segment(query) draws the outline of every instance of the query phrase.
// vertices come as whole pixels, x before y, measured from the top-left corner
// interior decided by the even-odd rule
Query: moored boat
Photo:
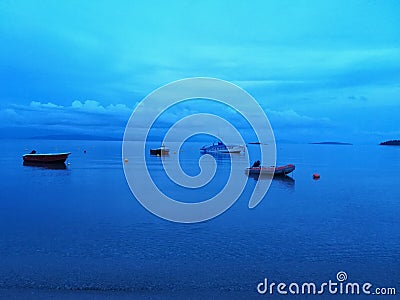
[[[201,148],[200,149],[201,152],[205,154],[208,153],[214,154],[219,153],[223,153],[227,154],[232,153],[240,153],[244,150],[244,146],[240,145],[226,145],[222,142],[220,141],[218,142],[208,146],[206,145]]]
[[[71,153],[69,152],[67,153],[47,153],[43,154],[37,153],[31,153],[23,155],[23,161],[25,162],[32,163],[36,163],[59,164],[64,163],[68,157]]]
[[[295,165],[291,164],[287,164],[289,165],[279,166],[274,168],[274,167],[255,166],[248,168],[247,167],[245,171],[247,175],[270,175],[274,174],[274,176],[284,176],[294,171],[295,169]]]
[[[163,156],[164,155],[169,155],[169,151],[171,150],[164,145],[161,146],[161,147],[154,149],[150,149],[150,154],[153,155]]]

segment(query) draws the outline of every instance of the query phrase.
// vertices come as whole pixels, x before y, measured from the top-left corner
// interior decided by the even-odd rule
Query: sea
[[[242,195],[230,208],[220,215],[207,221],[191,224],[176,223],[159,218],[144,208],[131,192],[123,171],[122,141],[23,140],[3,140],[0,158],[0,299],[343,299],[399,299],[400,288],[400,147],[372,145],[330,145],[277,143],[277,164],[295,164],[296,170],[287,177],[273,179],[269,190],[259,205],[252,209],[248,207],[249,197],[257,183],[263,184],[262,179],[249,178]],[[40,166],[23,166],[22,155],[33,149],[42,152],[72,152],[64,168],[48,168]],[[200,147],[205,143],[193,141],[180,150],[171,146],[170,158],[179,154],[183,170],[193,176],[199,172]],[[228,157],[215,157],[217,169],[215,183],[198,194],[206,197],[218,193],[225,181],[231,161]],[[166,182],[162,168],[162,160],[168,161],[169,157],[147,156],[146,160],[154,181]],[[345,294],[345,288],[340,292],[340,283],[371,283],[370,295]],[[323,283],[336,282],[338,290],[332,294],[326,287],[320,295],[301,293],[302,283],[315,283],[318,292]],[[198,201],[192,189],[179,189],[181,200]],[[395,288],[397,295],[377,295],[379,291],[389,293],[389,288]],[[276,289],[279,283],[286,284],[283,295]],[[173,183],[168,182],[168,193],[174,193]],[[321,176],[319,180],[312,179],[315,172]],[[295,293],[289,292],[289,284]],[[296,284],[300,288],[296,295]],[[150,143],[148,147],[158,146]]]

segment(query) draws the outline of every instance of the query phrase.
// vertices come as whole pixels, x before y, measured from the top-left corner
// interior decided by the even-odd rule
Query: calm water
[[[254,210],[247,209],[248,197],[255,183],[253,179],[249,180],[243,195],[226,213],[210,221],[197,224],[178,224],[162,220],[149,213],[133,198],[125,179],[121,162],[121,143],[94,141],[3,141],[0,162],[0,297],[40,299],[90,299],[94,297],[109,299],[166,298],[234,298],[247,299],[255,297],[284,299],[290,296],[257,296],[256,285],[266,277],[273,282],[312,282],[320,283],[335,279],[338,271],[345,271],[352,282],[370,282],[376,287],[396,287],[400,293],[400,147],[315,145],[298,145],[282,144],[277,146],[278,163],[295,163],[297,168],[292,178],[274,180],[266,197]],[[21,156],[26,150],[36,149],[43,152],[72,151],[67,168],[59,170],[23,166]],[[189,144],[181,159],[189,172],[197,168],[199,144]],[[207,193],[213,194],[224,181],[224,170],[229,167],[229,161],[219,157],[220,177]],[[163,180],[163,173],[159,172],[160,158],[152,157],[149,162],[153,178]],[[193,194],[180,190],[182,198],[194,198]],[[322,174],[319,182],[311,179],[314,172]],[[313,299],[317,296],[298,296],[298,299]],[[342,297],[324,295],[333,299]]]

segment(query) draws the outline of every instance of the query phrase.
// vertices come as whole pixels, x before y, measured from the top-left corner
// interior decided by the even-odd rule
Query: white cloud
[[[51,102],[43,103],[39,101],[31,101],[29,105],[20,105],[12,104],[11,106],[0,109],[1,126],[40,126],[48,128],[51,127],[66,126],[72,129],[77,129],[85,127],[96,127],[123,128],[129,117],[132,110],[124,104],[118,104],[102,105],[99,101],[87,100],[83,102],[76,100],[69,105],[59,105]]]
[[[104,106],[100,104],[100,102],[92,100],[87,100],[82,103],[82,102],[78,100],[74,100],[71,105],[70,108],[87,112],[111,114],[123,114],[130,113],[133,111],[129,107],[124,104],[111,104],[107,106]]]
[[[43,103],[36,101],[32,101],[31,100],[30,107],[37,108],[63,108],[63,106],[57,105],[53,103],[49,102],[47,103]]]
[[[271,110],[267,110],[266,113],[270,121],[273,128],[305,128],[326,127],[332,127],[331,121],[327,118],[315,118],[305,115],[300,114],[291,108],[287,110],[279,111]]]

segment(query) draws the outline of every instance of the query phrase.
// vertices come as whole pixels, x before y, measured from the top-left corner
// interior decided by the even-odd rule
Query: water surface
[[[296,282],[313,281],[320,283],[335,278],[338,271],[346,271],[351,281],[372,283],[376,286],[400,288],[400,188],[400,148],[369,145],[358,146],[328,145],[301,145],[283,144],[277,145],[278,163],[295,163],[296,169],[292,178],[274,180],[264,200],[254,209],[248,209],[248,199],[255,185],[254,179],[250,179],[242,196],[227,212],[212,220],[196,224],[177,224],[159,219],[147,211],[134,199],[124,177],[120,142],[94,141],[54,141],[19,140],[3,142],[0,175],[0,296],[10,298],[65,299],[118,298],[234,298],[245,299],[257,297],[256,285],[266,277],[275,282]],[[72,151],[66,169],[53,169],[23,166],[21,155],[32,149],[47,152]],[[192,143],[181,156],[187,172],[198,172],[199,144]],[[214,194],[224,182],[229,160],[217,158],[220,176],[202,197]],[[148,162],[154,179],[165,183],[164,175],[160,170],[160,157],[149,157]],[[198,200],[192,191],[178,190],[183,199]],[[322,175],[317,182],[311,178],[314,171]]]

